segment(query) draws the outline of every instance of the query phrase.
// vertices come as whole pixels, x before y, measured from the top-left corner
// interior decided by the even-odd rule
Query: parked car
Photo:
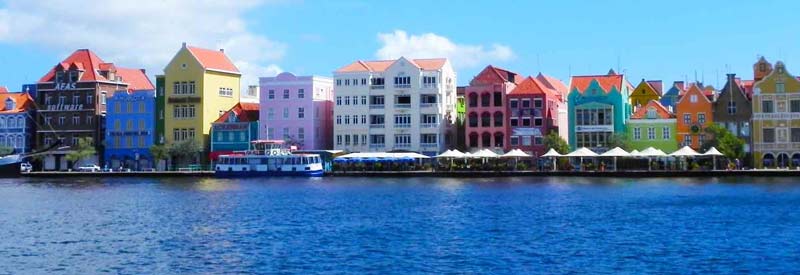
[[[90,165],[86,165],[78,167],[77,171],[84,172],[97,172],[101,170],[99,166],[92,164]]]
[[[32,165],[30,163],[26,162],[20,164],[20,168],[21,172],[26,173],[31,172],[32,170]]]

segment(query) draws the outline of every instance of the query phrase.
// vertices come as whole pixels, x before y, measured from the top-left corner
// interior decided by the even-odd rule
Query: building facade
[[[104,162],[101,166],[114,169],[123,168],[137,171],[155,168],[155,162],[149,150],[155,140],[155,90],[143,90],[128,92],[123,90],[115,92],[113,96],[107,98],[107,112],[105,122],[105,139]]]
[[[449,147],[455,130],[452,124],[456,115],[456,73],[447,59],[409,59],[402,57],[396,60],[368,61],[356,61],[339,69],[334,72],[335,91],[334,124],[334,148],[353,152],[384,151],[402,150],[419,152],[428,155],[435,155]]]
[[[587,147],[600,153],[609,149],[609,142],[615,133],[625,133],[625,124],[630,117],[632,110],[629,99],[630,92],[633,88],[622,74],[617,74],[612,70],[606,75],[582,76],[573,76],[571,80],[568,99],[569,113],[569,143],[573,149]]]
[[[166,100],[165,91],[166,93],[165,79],[163,75],[158,75],[155,77],[156,81],[155,104],[155,110],[154,115],[155,119],[154,140],[154,144],[159,145],[164,145],[166,140],[165,139],[165,116]]]
[[[40,147],[47,147],[59,140],[67,149],[53,151],[44,157],[44,170],[66,170],[81,164],[103,164],[105,116],[107,109],[107,98],[112,96],[117,91],[152,90],[153,86],[143,70],[118,67],[112,63],[106,63],[90,50],[80,48],[55,66],[41,78],[37,84],[37,94],[35,101],[39,107],[37,119],[40,126],[36,132],[36,144]],[[77,145],[79,138],[91,138],[98,155],[81,161],[81,163],[67,163],[65,156]]]
[[[509,136],[508,114],[507,95],[523,80],[522,76],[510,71],[491,66],[488,66],[470,81],[470,85],[465,88],[467,107],[466,139],[469,151],[477,151],[483,149],[491,149],[497,151],[504,151],[509,148],[508,140]]]
[[[630,96],[630,100],[631,106],[636,107],[638,106],[641,107],[647,104],[652,100],[659,100],[662,94],[663,86],[661,80],[652,80],[648,81],[643,78],[640,83],[632,90]]]
[[[19,154],[29,153],[32,149],[34,132],[34,124],[32,119],[35,117],[35,112],[33,100],[28,93],[9,93],[4,87],[0,87],[0,103],[2,107],[0,110],[0,147],[4,147],[13,150],[12,153]]]
[[[544,146],[544,137],[552,132],[558,133],[559,127],[559,111],[565,103],[560,92],[547,83],[547,79],[539,77],[535,78],[529,76],[520,82],[508,95],[507,114],[508,138],[506,150],[519,149],[533,156],[541,156],[549,149]]]
[[[222,115],[212,124],[210,135],[211,139],[210,144],[210,155],[209,157],[212,162],[217,160],[219,155],[230,154],[236,151],[240,151],[249,150],[251,141],[259,139],[259,104],[240,102]]]
[[[753,115],[752,128],[754,162],[755,168],[796,167],[800,166],[800,83],[794,75],[790,74],[783,63],[778,61],[770,73],[754,84],[752,106]]]
[[[650,147],[662,150],[666,153],[670,153],[678,150],[678,144],[675,139],[676,127],[676,117],[674,113],[656,100],[651,100],[645,106],[636,107],[634,112],[631,116],[626,127],[629,140],[630,149],[633,149],[641,151]]]
[[[665,107],[674,111],[675,105],[680,95],[685,92],[685,85],[684,81],[675,81],[665,93],[664,92],[659,101]]]
[[[697,151],[707,139],[712,137],[707,135],[705,129],[713,123],[713,93],[709,93],[700,88],[701,84],[695,83],[690,85],[687,91],[683,93],[676,103],[675,111],[676,117],[676,140],[681,146],[688,146]]]
[[[223,50],[212,50],[189,46],[184,43],[182,47],[164,69],[165,100],[164,117],[164,129],[165,143],[169,145],[188,140],[194,140],[204,150],[203,159],[193,161],[205,163],[209,148],[209,135],[212,123],[217,120],[220,116],[239,102],[241,73],[225,54]]]
[[[261,138],[275,140],[283,140],[299,149],[310,150],[327,150],[333,148],[332,138],[333,134],[333,115],[334,111],[333,100],[333,79],[319,76],[296,76],[288,72],[284,72],[274,77],[260,77],[260,86],[261,94],[260,105],[261,110],[259,131]]]
[[[727,74],[727,82],[720,92],[713,104],[713,118],[715,123],[725,128],[735,136],[745,140],[744,152],[749,155],[751,152],[751,130],[752,104],[750,99],[745,92],[745,89],[739,83],[734,74]]]

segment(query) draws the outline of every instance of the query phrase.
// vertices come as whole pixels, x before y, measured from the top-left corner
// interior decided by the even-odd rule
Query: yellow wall
[[[207,138],[210,131],[211,123],[218,118],[220,110],[227,110],[234,106],[239,100],[240,88],[240,75],[205,70],[189,51],[182,47],[165,69],[165,94],[167,98],[165,109],[165,128],[164,132],[166,145],[174,144],[173,129],[180,128],[195,128],[195,141],[203,146],[204,150],[208,149]],[[174,107],[179,104],[196,104],[195,119],[177,119],[173,116]],[[195,81],[195,95],[175,95],[173,82]],[[200,97],[200,103],[170,103],[170,98],[183,98],[186,97]],[[219,96],[219,87],[225,87],[233,89],[232,97]]]
[[[643,106],[647,105],[648,102],[652,100],[659,100],[660,96],[653,88],[644,81],[642,81],[631,93],[629,97],[630,102],[633,107],[635,107],[638,105]]]
[[[772,144],[766,144],[761,146],[770,146],[773,148],[766,148],[758,145],[763,142],[762,132],[766,128],[785,129],[800,128],[800,120],[791,118],[785,119],[759,119],[758,116],[762,115],[762,101],[765,99],[773,101],[774,114],[779,114],[790,115],[790,100],[800,99],[800,82],[792,75],[788,71],[782,62],[778,62],[772,72],[763,79],[754,84],[754,90],[759,91],[753,94],[752,106],[754,117],[752,125],[752,134],[754,146],[754,165],[758,168],[764,168],[763,163],[763,157],[766,153],[770,153],[774,155],[782,153],[788,154],[790,157],[800,149],[800,144],[791,142],[791,137],[788,138],[788,142],[781,143],[778,141]],[[779,80],[784,84],[784,92],[779,94],[776,90],[776,85]]]

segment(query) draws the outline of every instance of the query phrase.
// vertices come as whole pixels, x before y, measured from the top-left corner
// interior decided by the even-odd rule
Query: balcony
[[[375,90],[381,90],[385,89],[385,86],[383,85],[370,85],[370,89]]]
[[[424,148],[427,148],[438,147],[438,144],[436,143],[421,143],[420,146]]]
[[[411,104],[395,104],[394,107],[397,108],[411,108]]]
[[[402,89],[406,89],[411,88],[411,84],[394,84],[394,88]]]
[[[429,108],[436,107],[437,103],[420,103],[420,108]]]
[[[385,143],[382,143],[378,144],[370,144],[369,147],[373,149],[378,148],[383,148],[385,147]]]
[[[423,88],[428,89],[434,89],[438,88],[438,85],[434,83],[424,83],[422,86]]]
[[[397,143],[399,144],[395,144],[394,148],[397,149],[404,149],[412,147],[410,143]]]
[[[385,128],[385,124],[370,124],[370,128],[373,129],[381,129]]]
[[[381,104],[372,104],[368,107],[371,109],[384,109],[385,107],[385,105]]]
[[[421,125],[420,123],[420,128],[438,128],[440,124],[438,123],[422,123]]]
[[[411,128],[411,125],[409,124],[396,124],[395,123],[394,128]]]

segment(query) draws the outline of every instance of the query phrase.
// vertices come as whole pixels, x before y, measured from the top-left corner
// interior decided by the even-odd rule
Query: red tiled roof
[[[204,69],[211,70],[215,70],[228,72],[239,73],[238,69],[225,54],[223,51],[221,51],[206,49],[191,46],[187,46],[187,48],[190,52],[198,61]]]
[[[661,80],[648,80],[650,81],[646,81],[657,93],[659,96],[663,95],[663,85]]]
[[[128,91],[145,90],[155,90],[154,86],[147,76],[143,70],[137,69],[126,68],[118,67],[117,70],[117,75],[122,78],[122,81],[128,84]]]
[[[521,95],[525,94],[529,95],[542,94],[546,94],[549,90],[541,83],[537,80],[529,76],[520,82],[509,94],[512,95]]]
[[[657,118],[664,119],[675,118],[675,113],[671,112],[657,100],[651,100],[644,106],[638,109],[631,115],[631,119],[647,119],[647,110],[650,108],[655,108],[657,112]]]
[[[104,77],[99,74],[100,67],[99,66],[105,62],[101,59],[93,52],[87,49],[79,49],[72,53],[71,55],[55,66],[38,81],[41,82],[50,82],[54,80],[56,68],[60,66],[64,68],[76,67],[85,71],[82,75],[80,81],[108,81]]]
[[[558,79],[544,74],[540,72],[537,76],[536,79],[550,88],[555,90],[556,91],[560,94],[565,95],[568,93],[568,89],[564,83]]]
[[[366,61],[358,60],[336,70],[336,72],[382,72],[398,60],[388,60]],[[411,63],[424,70],[437,70],[442,68],[447,61],[445,58],[438,58],[434,59],[408,59]]]
[[[703,95],[705,95],[701,97],[704,98],[709,102],[712,102],[713,100],[714,99],[710,98],[706,91],[702,90],[701,89],[698,85],[700,84],[696,83],[692,83],[686,91],[682,94],[680,96],[677,102],[675,103],[681,102],[686,96],[687,95],[691,93],[695,93]]]
[[[523,81],[523,77],[520,75],[514,72],[496,67],[492,65],[488,65],[477,75],[470,81],[470,85],[487,84],[501,84],[507,82],[512,82],[518,84]],[[513,81],[510,80],[513,76]]]
[[[5,114],[25,112],[26,111],[33,107],[33,100],[28,93],[0,93],[0,113]],[[10,98],[15,101],[15,108],[11,110],[5,110],[5,101]]]
[[[220,123],[227,122],[231,112],[237,116],[239,122],[250,122],[259,120],[259,115],[260,105],[257,103],[252,103],[240,102],[235,105],[216,120],[214,123]]]
[[[593,81],[597,81],[604,93],[608,93],[613,87],[620,91],[623,84],[623,76],[618,74],[612,75],[605,75],[583,76],[573,76],[571,80],[570,91],[577,89],[580,93],[584,93]]]
[[[4,94],[9,92],[8,91],[6,87],[2,86],[0,86],[0,94]]]

